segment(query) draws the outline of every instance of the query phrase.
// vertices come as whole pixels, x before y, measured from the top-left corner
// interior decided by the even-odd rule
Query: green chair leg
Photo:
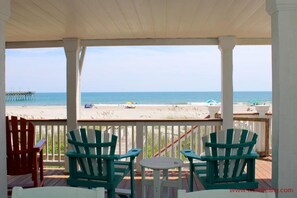
[[[190,192],[193,192],[193,187],[194,183],[193,179],[194,181],[193,174],[194,170],[193,159],[190,159],[189,157],[190,165]]]

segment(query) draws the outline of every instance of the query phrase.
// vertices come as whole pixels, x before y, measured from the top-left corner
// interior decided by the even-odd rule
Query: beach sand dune
[[[131,108],[124,105],[118,105],[95,105],[91,108],[84,108],[83,105],[80,109],[80,119],[202,119],[209,115],[208,110],[206,105],[136,105]],[[6,106],[6,115],[14,115],[22,117],[29,119],[66,119],[66,106]],[[234,113],[247,113],[256,112],[254,107],[252,107],[246,104],[234,104]]]

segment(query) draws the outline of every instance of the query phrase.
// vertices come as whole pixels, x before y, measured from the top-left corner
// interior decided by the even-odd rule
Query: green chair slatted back
[[[128,154],[122,155],[116,155],[115,152],[117,140],[117,136],[98,130],[87,129],[83,128],[71,131],[67,134],[69,146],[72,150],[67,153],[69,160],[69,177],[67,181],[70,186],[79,186],[91,188],[100,187],[106,188],[108,192],[108,197],[115,198],[115,188],[130,171],[131,183],[131,197],[134,197],[134,170],[133,166],[135,157],[140,153],[141,149],[134,149],[129,151]],[[120,159],[129,157],[131,161],[117,161]]]
[[[255,179],[255,159],[259,156],[252,150],[257,140],[257,134],[243,129],[229,129],[226,131],[214,132],[207,136],[202,137],[202,141],[205,151],[206,152],[199,156],[190,150],[180,151],[190,160],[190,191],[193,191],[193,173],[195,173],[198,177],[206,189],[232,188],[249,189],[253,189],[258,187],[258,183]]]
[[[87,131],[84,129],[80,129],[82,130],[77,130],[71,131],[67,134],[68,138],[68,142],[72,148],[77,154],[81,154],[81,157],[78,158],[79,167],[84,177],[88,177],[92,178],[95,176],[104,180],[107,179],[107,167],[106,160],[99,158],[95,158],[87,157],[92,155],[94,156],[98,155],[103,156],[114,156],[117,139],[117,136],[106,133],[101,133],[101,131],[96,131],[91,129]]]
[[[213,159],[217,157],[222,160],[213,161],[216,165],[214,169],[214,178],[229,178],[233,181],[242,176],[246,163],[246,159],[240,159],[240,156],[242,156],[250,154],[253,148],[256,143],[257,138],[257,134],[254,133],[247,130],[235,129],[229,129],[226,131],[221,131],[217,133],[212,133],[208,136],[203,136],[202,141],[205,147],[205,156],[201,156],[203,159],[211,157]],[[235,157],[238,159],[231,159]]]

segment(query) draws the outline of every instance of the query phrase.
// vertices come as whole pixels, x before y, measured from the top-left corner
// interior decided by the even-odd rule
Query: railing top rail
[[[111,119],[89,120],[78,120],[78,122],[197,122],[214,121],[222,121],[222,119],[220,118],[216,118],[212,119]]]
[[[269,118],[255,118],[241,117],[234,117],[233,120],[240,121],[247,121],[262,122],[267,122],[271,119]]]
[[[98,123],[117,122],[213,122],[211,121],[217,122],[221,122],[224,120],[220,118],[206,118],[204,119],[99,119],[101,120],[93,119],[81,119],[77,121],[80,122],[86,122],[84,123],[90,122],[94,123],[94,122]],[[27,119],[33,122],[65,122],[68,120],[66,119]]]
[[[202,124],[208,123],[212,123],[216,122],[220,123],[224,120],[220,118],[206,118],[204,119],[107,119],[109,120],[102,119],[104,120],[86,119],[78,120],[78,123],[123,123],[133,123],[137,122],[152,123],[176,123],[180,122],[185,123],[194,123],[192,122],[199,123],[204,123]],[[31,121],[35,123],[39,123],[44,122],[48,123],[52,122],[57,123],[63,123],[67,122],[67,119],[28,119]]]
[[[66,119],[26,119],[32,122],[65,122],[68,120]]]

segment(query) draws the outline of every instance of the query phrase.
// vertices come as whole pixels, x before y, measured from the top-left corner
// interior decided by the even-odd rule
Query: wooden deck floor
[[[271,156],[266,158],[261,158],[256,161],[256,177],[259,182],[259,190],[266,190],[271,189],[271,181],[272,173],[271,175],[272,167]],[[64,174],[64,168],[45,168],[45,186],[67,186],[66,180],[68,176]],[[32,185],[30,179],[31,181],[30,175],[26,175],[24,176],[12,177],[8,176],[8,183],[9,187],[18,186],[25,186]],[[184,169],[182,175],[182,188],[188,190],[189,188],[189,171],[186,169]],[[141,197],[141,178],[140,174],[136,174],[135,182],[136,186],[136,198]],[[120,183],[119,188],[124,188],[129,189],[130,187],[129,176]],[[194,190],[203,190],[203,187],[197,179],[195,180]],[[169,197],[176,197],[176,189],[170,189],[169,193]],[[147,197],[153,197],[152,190],[149,186],[147,192]],[[176,178],[177,174],[176,172],[169,172],[173,179]]]

